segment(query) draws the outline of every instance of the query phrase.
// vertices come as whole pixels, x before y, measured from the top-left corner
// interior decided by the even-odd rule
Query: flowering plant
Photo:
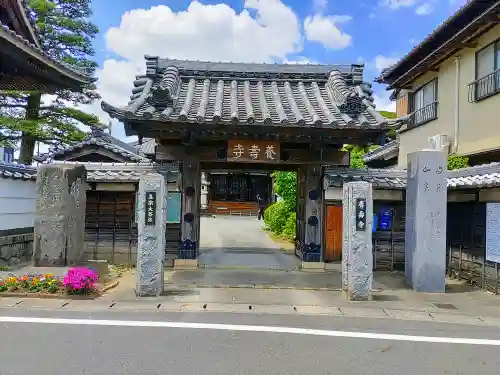
[[[96,283],[98,280],[98,276],[96,272],[91,269],[84,267],[75,267],[69,269],[63,280],[63,284],[66,290],[70,294],[90,294],[96,290]]]
[[[50,274],[36,275],[31,274],[18,277],[10,276],[5,280],[0,280],[0,292],[19,292],[17,291],[34,293],[39,292],[44,292],[55,293],[59,291],[62,286],[61,280]]]

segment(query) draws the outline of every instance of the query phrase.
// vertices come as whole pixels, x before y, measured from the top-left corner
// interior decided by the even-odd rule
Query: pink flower
[[[75,267],[69,269],[63,280],[63,285],[71,292],[75,291],[84,293],[89,292],[95,288],[95,285],[98,280],[98,276],[95,271],[85,267]]]

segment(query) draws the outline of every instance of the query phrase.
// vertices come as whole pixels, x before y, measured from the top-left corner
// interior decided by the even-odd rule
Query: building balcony
[[[500,91],[500,69],[499,69],[473,82],[468,85],[468,102],[472,103],[476,102],[494,95]]]
[[[408,130],[424,124],[437,118],[437,112],[438,102],[434,102],[414,111],[411,115],[408,126]]]

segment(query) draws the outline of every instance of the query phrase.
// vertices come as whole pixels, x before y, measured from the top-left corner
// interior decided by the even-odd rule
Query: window
[[[438,80],[434,79],[427,83],[414,92],[412,96],[412,110],[413,114],[411,122],[411,126],[414,127],[434,119],[437,118],[437,81]]]
[[[476,81],[469,85],[474,95],[473,101],[481,99],[500,91],[500,76],[499,72],[500,66],[500,42],[495,42],[477,52],[476,55]]]

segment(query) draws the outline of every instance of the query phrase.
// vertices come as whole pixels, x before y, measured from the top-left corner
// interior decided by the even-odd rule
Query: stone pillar
[[[36,185],[37,200],[36,207],[36,215],[34,229],[33,262],[34,266],[64,266],[74,264],[83,260],[84,246],[85,213],[86,199],[86,171],[84,166],[80,165],[49,164],[39,166]]]
[[[209,182],[208,182],[206,177],[207,177],[205,172],[201,172],[201,209],[203,209],[203,210],[208,208],[208,196]]]
[[[140,176],[138,195],[138,205],[137,209],[138,215],[137,277],[136,275],[136,295],[141,297],[150,296],[158,296],[162,294],[164,289],[165,236],[166,206],[167,193],[165,180],[163,176],[157,173],[152,173]]]
[[[197,267],[197,259],[199,248],[200,222],[200,204],[201,176],[199,162],[195,157],[182,161],[182,196],[181,219],[181,240],[179,258],[185,261],[176,260],[175,266],[192,267]]]
[[[446,248],[447,179],[447,154],[441,151],[431,150],[421,150],[408,155],[408,172],[406,198],[405,257],[405,278],[407,283],[412,286],[414,290],[419,292],[434,293],[445,292]]]
[[[348,300],[357,301],[365,301],[372,299],[373,269],[372,238],[373,206],[372,185],[366,182],[350,182],[343,185],[343,221],[342,288],[346,295]]]
[[[304,167],[305,175],[305,205],[303,214],[305,226],[304,241],[304,248],[302,268],[324,272],[324,265],[322,262],[322,236],[323,232],[322,219],[323,197],[322,190],[322,169],[321,165],[307,165]],[[313,261],[315,264],[308,263]]]

